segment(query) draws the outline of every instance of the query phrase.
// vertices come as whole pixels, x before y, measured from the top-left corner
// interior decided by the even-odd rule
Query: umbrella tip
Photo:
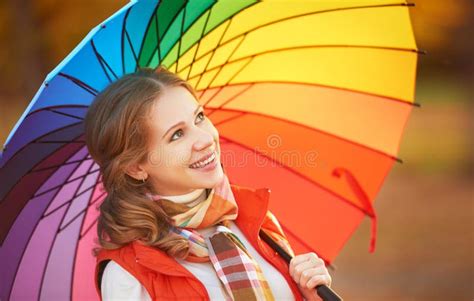
[[[415,5],[415,3],[406,3],[403,5],[410,7],[414,7]]]
[[[416,102],[414,102],[413,105],[417,107],[421,107],[421,104]]]

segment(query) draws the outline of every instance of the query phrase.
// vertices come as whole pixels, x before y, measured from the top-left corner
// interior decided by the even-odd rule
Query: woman
[[[321,300],[313,288],[320,284],[331,285],[331,278],[322,260],[313,253],[294,255],[275,217],[268,209],[269,190],[247,188],[229,183],[220,162],[219,134],[200,106],[192,86],[162,66],[155,70],[146,68],[118,79],[98,95],[90,107],[85,120],[86,143],[92,157],[100,166],[103,184],[108,194],[101,205],[98,223],[98,235],[101,248],[97,248],[96,287],[102,300],[208,299],[217,300]],[[266,232],[283,247],[294,256],[289,266],[265,243],[258,238],[260,228]]]

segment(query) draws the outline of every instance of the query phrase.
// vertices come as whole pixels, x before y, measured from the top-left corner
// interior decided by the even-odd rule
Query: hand
[[[298,285],[299,288],[305,299],[309,301],[322,301],[322,300],[317,293],[315,287],[322,284],[330,287],[332,280],[326,268],[323,260],[313,252],[308,253],[297,255],[291,259],[289,267],[289,272],[291,276]]]

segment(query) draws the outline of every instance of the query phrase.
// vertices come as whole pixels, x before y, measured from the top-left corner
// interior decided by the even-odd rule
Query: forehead
[[[198,104],[197,100],[194,97],[186,88],[180,86],[178,87],[168,87],[164,89],[160,95],[155,101],[153,107],[152,105],[151,119],[154,128],[158,131],[160,135],[164,134],[166,130],[178,122],[183,121],[188,122],[192,116]]]

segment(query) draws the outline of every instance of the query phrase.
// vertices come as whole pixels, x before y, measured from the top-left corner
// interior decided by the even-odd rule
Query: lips
[[[209,158],[213,155],[215,151],[211,152],[210,154],[206,155],[200,159],[189,165],[190,166],[191,166],[197,163],[202,162],[203,162]]]

